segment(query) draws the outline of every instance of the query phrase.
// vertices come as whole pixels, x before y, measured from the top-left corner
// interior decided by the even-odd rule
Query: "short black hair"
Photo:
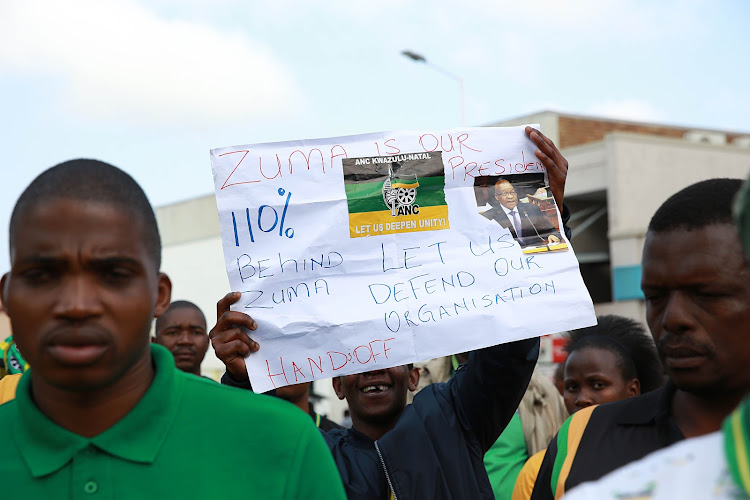
[[[705,227],[712,224],[734,223],[732,210],[734,199],[741,187],[742,179],[720,178],[715,178],[698,182],[687,187],[670,196],[656,211],[649,224],[648,231],[653,232],[660,232],[683,229],[688,231]]]
[[[161,241],[153,209],[143,190],[131,176],[122,170],[107,163],[91,159],[77,159],[61,163],[48,169],[35,178],[20,196],[15,205],[11,216],[9,228],[9,245],[12,256],[16,233],[25,229],[19,226],[20,217],[31,208],[51,200],[66,199],[104,203],[132,214],[141,221],[143,228],[143,241],[159,272],[161,262]]]
[[[197,305],[192,302],[185,300],[178,300],[170,303],[168,308],[161,316],[156,319],[154,330],[155,335],[158,335],[158,333],[163,327],[164,318],[171,312],[177,309],[187,308],[191,308],[197,311],[200,315],[203,320],[204,324],[206,324],[205,316],[202,311]]]
[[[618,357],[618,366],[622,372],[623,379],[627,381],[637,378],[640,382],[641,392],[646,393],[658,388],[664,383],[664,377],[663,370],[652,337],[648,335],[643,325],[631,319],[615,315],[606,315],[597,317],[598,325],[579,329],[570,332],[568,341],[564,349],[569,355],[575,351],[584,348],[595,348],[609,350]]]

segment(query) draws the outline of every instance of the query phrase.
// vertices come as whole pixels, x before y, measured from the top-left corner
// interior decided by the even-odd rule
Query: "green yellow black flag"
[[[445,179],[441,151],[361,158],[348,158],[342,160],[350,224],[350,238],[398,233],[445,229],[449,228],[448,208],[445,198]]]

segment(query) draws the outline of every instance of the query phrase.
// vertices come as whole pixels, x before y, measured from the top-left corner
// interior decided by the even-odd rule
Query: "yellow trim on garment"
[[[742,428],[741,412],[735,411],[730,418],[734,443],[735,453],[737,460],[738,467],[737,467],[744,491],[750,491],[750,461],[748,458],[747,449],[748,443],[745,442],[745,434]]]
[[[10,374],[12,375],[7,375],[0,380],[0,404],[7,402],[15,398],[16,388],[22,374]]]
[[[565,483],[570,472],[579,445],[590,418],[596,406],[590,406],[576,412],[571,418],[568,431],[567,452],[565,460],[560,471],[556,487],[555,496],[555,500],[561,499],[565,492]]]

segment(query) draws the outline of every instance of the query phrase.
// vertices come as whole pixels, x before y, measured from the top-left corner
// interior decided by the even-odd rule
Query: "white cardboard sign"
[[[446,131],[403,131],[334,138],[220,148],[210,151],[227,271],[231,287],[243,296],[233,308],[250,314],[258,323],[258,330],[249,333],[262,347],[245,361],[255,391],[263,392],[275,387],[388,367],[595,324],[593,305],[582,280],[574,253],[560,230],[560,217],[548,188],[546,173],[522,127],[457,129]],[[516,204],[515,215],[502,208]]]

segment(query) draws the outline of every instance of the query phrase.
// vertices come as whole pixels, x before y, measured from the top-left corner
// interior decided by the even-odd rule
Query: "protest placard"
[[[232,308],[252,315],[260,326],[249,335],[262,346],[245,361],[254,390],[261,392],[287,385],[393,366],[595,324],[593,305],[580,275],[577,260],[562,230],[559,213],[548,187],[546,173],[522,127],[396,132],[221,148],[210,151],[227,272],[232,290],[242,292],[242,299]]]

